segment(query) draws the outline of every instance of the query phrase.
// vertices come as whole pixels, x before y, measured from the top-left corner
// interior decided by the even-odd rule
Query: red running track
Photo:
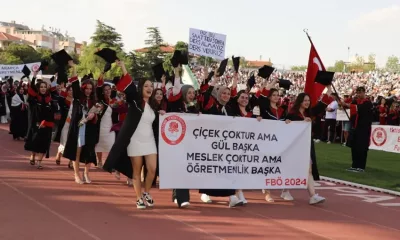
[[[141,239],[172,239],[176,240],[223,239],[253,240],[258,239],[364,239],[399,239],[400,229],[400,199],[392,196],[320,181],[319,193],[328,199],[323,205],[313,206],[308,205],[308,194],[304,190],[291,191],[296,201],[286,202],[276,199],[276,203],[266,203],[260,191],[250,191],[244,192],[250,204],[241,208],[229,209],[223,197],[217,203],[208,205],[201,203],[198,191],[191,191],[191,206],[187,209],[179,209],[171,202],[171,191],[154,189],[152,193],[156,204],[154,209],[136,210],[133,189],[126,186],[122,178],[119,182],[111,175],[100,170],[93,170],[91,177],[93,184],[78,185],[73,180],[73,172],[66,167],[67,161],[63,160],[61,166],[56,165],[53,157],[44,161],[44,170],[39,170],[29,165],[28,152],[23,150],[23,142],[13,141],[7,130],[8,125],[1,125],[0,140],[0,240],[26,240],[30,239],[53,240],[73,240]],[[52,151],[54,157],[57,144],[53,144]],[[279,191],[273,191],[274,196],[278,196]]]

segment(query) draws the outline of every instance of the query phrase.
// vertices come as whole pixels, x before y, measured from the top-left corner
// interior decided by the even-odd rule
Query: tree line
[[[146,52],[139,52],[131,51],[126,53],[123,49],[124,45],[122,40],[122,36],[117,32],[115,28],[97,20],[96,29],[91,38],[91,43],[83,47],[79,56],[75,53],[69,53],[74,60],[78,65],[78,71],[79,75],[83,75],[91,73],[95,76],[99,75],[103,69],[105,64],[104,60],[94,54],[97,51],[102,48],[107,47],[115,50],[119,59],[123,60],[131,74],[135,79],[148,78],[153,78],[152,66],[164,60],[164,68],[168,71],[172,71],[172,67],[169,60],[172,58],[173,53],[162,52],[160,48],[168,46],[162,37],[160,30],[156,27],[151,27],[147,28],[147,32],[148,38],[145,40]],[[38,62],[44,59],[50,62],[48,70],[43,74],[54,74],[56,66],[50,57],[52,53],[51,49],[41,48],[35,49],[28,45],[13,43],[3,49],[0,49],[0,64],[18,64]],[[348,64],[343,61],[336,61],[334,66],[328,67],[327,71],[344,72],[357,71],[357,72],[377,69],[375,62],[375,54],[370,54],[366,62],[362,56],[356,56],[356,62]],[[391,55],[388,59],[384,70],[391,72],[398,72],[400,69],[399,58]],[[122,74],[119,68],[114,66],[105,76],[107,79],[111,79]],[[207,57],[200,56],[195,60],[201,64],[211,64],[216,63],[214,59]],[[178,41],[173,47],[177,50],[181,50],[188,51],[188,44],[182,41]],[[293,66],[290,70],[297,71],[304,71],[308,66]],[[243,57],[241,60],[241,66],[246,66],[246,61]],[[190,61],[193,56],[189,56]]]

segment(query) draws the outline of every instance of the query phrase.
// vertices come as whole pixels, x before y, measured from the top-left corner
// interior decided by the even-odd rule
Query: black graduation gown
[[[51,141],[52,133],[52,129],[54,126],[54,116],[57,112],[58,106],[54,105],[50,94],[46,93],[45,95],[39,94],[35,86],[35,78],[33,78],[30,87],[28,91],[29,96],[28,100],[31,111],[31,117],[32,115],[31,124],[28,133],[27,139],[24,146],[25,150],[30,151],[36,153],[41,153],[46,154],[46,158],[49,158],[49,153]],[[46,125],[43,129],[38,127],[42,124]]]
[[[6,93],[2,92],[0,88],[0,117],[3,116],[7,115],[6,114]]]
[[[114,144],[111,149],[105,162],[103,166],[104,170],[111,173],[114,169],[131,179],[133,178],[133,171],[131,161],[127,153],[127,148],[130,142],[130,140],[136,129],[139,123],[143,113],[145,104],[143,99],[140,99],[137,91],[138,91],[129,74],[128,74],[121,77],[117,84],[116,83],[118,91],[123,91],[126,96],[126,101],[129,105],[128,112],[125,120],[123,123],[119,133]],[[156,141],[156,145],[158,145],[158,125],[159,117],[157,112],[155,112],[156,117],[152,125],[153,129],[154,136]]]
[[[212,92],[214,87],[210,86],[204,94],[203,101],[203,108],[202,113],[204,114],[219,115],[225,115],[222,111],[222,105],[218,103],[216,99],[211,95]],[[231,189],[199,189],[199,193],[208,195],[209,196],[220,197],[224,197],[228,196],[235,195],[236,191],[237,190]],[[228,116],[236,116],[235,112],[232,107],[230,103],[225,104],[225,109],[226,111]]]
[[[316,156],[314,142],[311,136],[310,142],[311,140],[310,158],[311,156],[312,164],[312,174],[315,181],[319,181],[320,179],[319,172],[318,170]],[[289,113],[286,118],[292,121],[304,121],[303,115],[294,113]]]
[[[264,90],[263,93],[265,94],[261,94],[258,98],[258,105],[260,109],[260,113],[262,118],[264,119],[273,120],[285,121],[286,120],[287,112],[287,108],[284,108],[280,106],[275,109],[271,108],[270,101],[268,97],[267,96],[267,92],[265,92],[269,90]]]
[[[79,82],[77,77],[74,77],[69,80],[72,84],[73,94],[73,102],[71,103],[72,111],[70,124],[66,143],[64,151],[63,156],[64,157],[72,161],[76,161],[76,154],[78,146],[79,128],[79,123],[83,116],[83,109],[84,107],[81,102],[81,98],[83,94],[80,88]],[[85,138],[85,145],[82,147],[80,157],[80,162],[87,164],[92,163],[97,167],[97,160],[95,152],[95,145],[98,143],[97,116],[92,120],[86,123]],[[89,111],[91,106],[89,106]]]
[[[58,123],[54,139],[54,142],[60,142],[60,141],[62,130],[65,124],[66,120],[68,116],[69,109],[71,105],[71,101],[70,103],[64,96],[58,95],[57,97],[57,101],[60,109],[60,113],[61,117]]]
[[[22,108],[22,103],[16,106],[10,106],[10,112],[12,112],[12,120],[10,124],[10,130],[13,135],[13,139],[20,138],[25,138],[26,135],[28,130],[28,109],[26,106],[23,110]],[[17,94],[13,97],[18,97],[22,100],[21,101],[25,102],[24,96],[21,94]]]
[[[373,118],[373,105],[370,101],[365,99],[366,100],[354,100],[350,106],[350,113],[351,115],[350,120],[352,125],[351,136],[348,140],[351,148],[352,154],[352,168],[358,168],[365,169],[366,165],[367,155],[369,149],[370,141],[371,130]]]

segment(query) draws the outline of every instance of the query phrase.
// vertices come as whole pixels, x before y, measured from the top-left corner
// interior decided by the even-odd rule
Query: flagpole
[[[303,31],[307,36],[311,44],[312,46],[313,44],[313,43],[310,36],[308,32],[308,29],[304,28],[306,29],[303,29]],[[331,85],[334,91],[337,95],[338,100],[341,101],[340,96],[336,90],[335,85],[334,87],[333,81]],[[349,120],[350,120],[350,118],[346,110],[347,109],[344,109],[345,113]]]

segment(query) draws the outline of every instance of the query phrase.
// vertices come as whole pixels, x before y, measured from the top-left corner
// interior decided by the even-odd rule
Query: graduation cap
[[[166,74],[166,73],[163,67],[163,62],[162,62],[160,63],[159,63],[152,67],[153,72],[156,80],[157,82],[161,82],[161,80],[162,76]]]
[[[69,61],[73,60],[71,56],[63,49],[51,55],[51,57],[58,66],[63,66],[67,65]]]
[[[275,68],[265,65],[259,69],[258,72],[258,76],[259,76],[265,79],[268,79],[275,69]]]
[[[247,84],[249,88],[249,91],[252,89],[256,82],[256,80],[254,74],[252,74],[250,78],[247,80]]]
[[[222,76],[224,73],[226,69],[228,62],[228,58],[223,60],[222,60],[217,71],[217,75],[220,76]]]
[[[236,72],[238,72],[239,68],[240,61],[240,57],[236,57],[232,56],[232,60],[235,71]]]
[[[23,72],[24,76],[29,77],[31,73],[31,71],[25,64],[22,70],[22,74]]]
[[[178,65],[187,65],[188,63],[188,59],[187,52],[185,51],[175,50],[173,56],[170,61],[171,61],[171,63],[174,68],[178,67]]]
[[[181,51],[180,64],[183,65],[188,65],[189,62],[188,57],[188,53],[185,51]]]
[[[66,71],[65,66],[59,66],[56,68],[57,76],[57,84],[65,83],[68,82],[68,76]]]
[[[317,76],[316,74],[315,82],[319,83],[325,86],[331,85],[335,72],[322,71],[318,71]]]
[[[39,66],[38,72],[43,70],[47,70],[48,68],[49,62],[46,60],[42,60],[41,63],[40,68]]]
[[[289,90],[291,85],[293,85],[291,81],[289,80],[283,79],[279,79],[279,87],[285,89],[285,90]]]
[[[118,58],[116,53],[117,52],[109,48],[103,48],[95,53],[95,54],[103,59],[108,63],[114,63]]]
[[[206,79],[205,80],[205,84],[209,84],[207,83],[211,80],[215,73],[216,72],[213,71],[209,72],[209,73]]]

